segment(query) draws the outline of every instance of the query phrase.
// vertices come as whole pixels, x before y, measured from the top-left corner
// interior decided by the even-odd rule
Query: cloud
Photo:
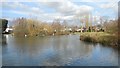
[[[59,15],[55,15],[54,17],[54,15],[53,13],[54,18],[53,16],[53,19],[69,20],[71,20],[80,19],[78,17],[82,15],[85,15],[92,12],[94,9],[93,7],[86,5],[77,5],[69,1],[64,1],[66,2],[47,2],[41,3],[44,5],[51,8],[55,9],[57,13],[58,11]],[[56,6],[56,4],[57,4],[57,5]]]
[[[67,20],[71,21],[70,20],[79,20],[79,18],[87,14],[91,13],[95,10],[96,12],[93,14],[100,16],[98,15],[102,15],[101,11],[103,9],[107,9],[111,8],[115,10],[116,11],[117,11],[117,7],[114,7],[118,4],[115,3],[115,6],[113,6],[114,8],[111,7],[112,5],[112,2],[115,2],[111,0],[86,0],[87,1],[79,0],[53,0],[54,1],[50,0],[49,1],[47,0],[35,0],[34,1],[35,2],[30,2],[28,1],[29,2],[22,1],[24,0],[17,0],[14,2],[3,2],[3,8],[5,8],[9,10],[8,12],[15,13],[17,16],[17,14],[26,15],[25,17],[27,16],[29,17],[30,15],[34,17],[36,17],[41,20],[44,21],[51,21],[55,19]],[[93,3],[93,5],[89,4],[87,4],[87,3],[83,5],[82,3],[74,3],[76,2],[88,2]],[[30,3],[31,4],[27,4],[28,2]],[[31,0],[29,1],[33,1],[33,0]],[[96,18],[99,19],[99,17]],[[97,8],[98,10],[95,9]],[[9,0],[5,0],[7,1]],[[101,10],[99,10],[100,8]],[[76,21],[72,21],[74,22]],[[98,6],[95,6],[96,5]]]
[[[21,14],[28,15],[29,13],[21,11],[12,10],[10,11],[9,12],[17,14]]]
[[[69,0],[65,1],[62,0],[61,2],[42,2],[42,4],[48,7],[52,8],[56,10],[56,12],[58,12],[65,16],[78,15],[85,14],[91,12],[93,9],[94,11],[94,8],[90,6],[84,5],[77,5],[72,2],[68,1]],[[41,2],[40,1],[40,3],[41,3]]]
[[[63,20],[73,20],[74,18],[74,16],[65,16],[64,15]]]
[[[15,9],[19,7],[19,8],[23,8],[24,9],[28,7],[28,6],[23,4],[19,2],[3,2],[2,5],[3,8]]]
[[[50,8],[52,8],[56,10],[56,12],[59,12],[63,14],[70,13],[74,11],[75,11],[76,5],[69,1],[65,1],[61,0],[61,2],[40,2],[40,4],[42,4]]]
[[[36,6],[29,7],[31,6],[24,4],[26,3],[18,2],[12,2],[12,5],[10,2],[6,2],[3,4],[3,8],[7,8],[11,10],[9,12],[13,13],[18,14],[29,16],[33,16],[37,17],[41,20],[44,21],[48,21],[56,19],[58,19],[58,18],[62,20],[74,20],[77,15],[88,13],[92,11],[93,9],[93,7],[85,5],[77,5],[72,2],[71,2],[67,0],[65,1],[61,0],[61,2],[45,2],[47,1],[39,2],[34,3],[38,5],[38,6],[34,7]],[[44,12],[44,9],[39,8],[42,6],[45,6],[53,9],[57,12],[51,13]],[[20,9],[21,10],[16,10],[16,9]]]
[[[69,0],[2,0],[2,2],[60,2],[67,1]],[[70,0],[68,1],[75,2],[107,2],[120,1],[118,0]]]
[[[104,3],[100,5],[100,8],[105,9],[112,9],[117,16],[118,14],[118,1],[113,1],[115,2],[110,2]]]
[[[100,8],[102,8],[106,9],[116,7],[117,3],[116,2],[110,3],[112,2],[105,2],[105,3],[100,5]]]
[[[4,8],[8,9],[14,13],[19,14],[25,14],[25,15],[29,14],[33,15],[42,14],[44,12],[38,7],[31,7],[20,2],[3,2],[2,6],[3,8],[4,10]],[[9,12],[9,11],[8,10],[8,12]]]
[[[67,13],[71,14],[75,11],[77,11],[75,10],[79,7],[73,3],[69,1],[66,2],[59,2],[62,4],[57,8],[57,12],[58,11],[62,13],[67,14]]]
[[[92,12],[94,9],[93,7],[85,5],[83,5],[79,7],[76,11],[76,15],[84,15]]]

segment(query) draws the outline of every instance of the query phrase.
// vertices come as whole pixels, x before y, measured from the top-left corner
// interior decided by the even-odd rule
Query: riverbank
[[[89,42],[98,43],[99,43],[110,46],[118,47],[118,36],[114,34],[110,34],[105,32],[83,32],[85,33],[80,33],[80,40]]]

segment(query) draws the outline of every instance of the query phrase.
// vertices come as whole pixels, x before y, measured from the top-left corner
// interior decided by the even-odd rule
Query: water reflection
[[[51,66],[55,65],[59,66],[60,65],[65,66],[63,65],[74,66],[93,66],[113,66],[118,65],[118,54],[117,50],[114,49],[109,47],[105,47],[99,44],[87,43],[79,40],[79,36],[78,35],[54,36],[41,37],[23,38],[19,38],[9,35],[7,38],[7,46],[5,47],[3,47],[3,66],[14,66],[12,65],[18,66],[22,65],[23,66],[39,66],[44,65]]]
[[[2,35],[1,41],[2,39],[2,45],[7,45],[7,42],[6,37],[9,35]]]

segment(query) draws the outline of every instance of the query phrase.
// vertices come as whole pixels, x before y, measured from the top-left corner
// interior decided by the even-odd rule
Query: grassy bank
[[[96,43],[100,43],[105,45],[114,46],[118,46],[118,36],[114,34],[107,33],[103,32],[83,32],[85,33],[81,33],[80,36],[80,40],[90,42]]]

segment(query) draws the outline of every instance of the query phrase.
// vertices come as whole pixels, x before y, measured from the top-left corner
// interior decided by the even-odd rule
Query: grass
[[[107,45],[115,46],[119,45],[117,43],[118,41],[117,36],[113,34],[111,34],[104,32],[83,32],[85,33],[81,33],[80,36],[80,40],[87,41],[88,42],[99,43]]]

